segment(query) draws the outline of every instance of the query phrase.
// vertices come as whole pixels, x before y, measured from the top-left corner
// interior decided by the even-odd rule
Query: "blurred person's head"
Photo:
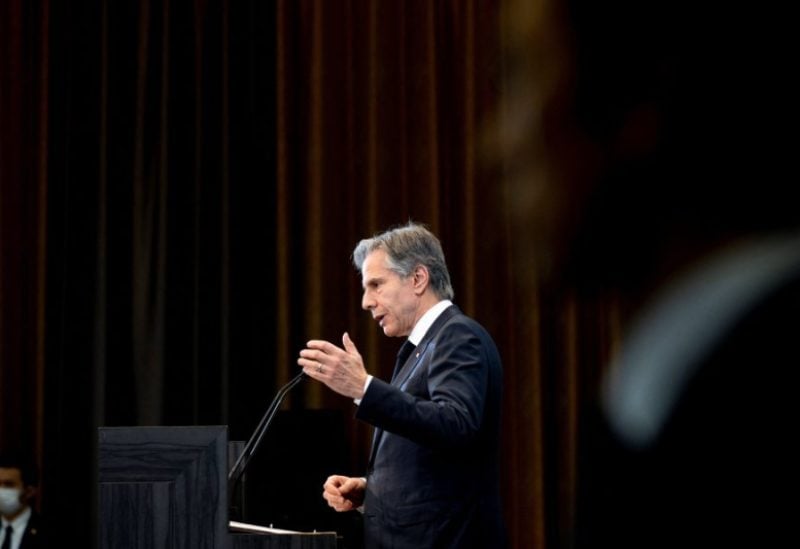
[[[791,522],[777,519],[778,499],[795,467],[788,454],[793,408],[785,366],[797,362],[794,321],[800,296],[790,246],[796,242],[780,233],[794,233],[800,224],[794,188],[798,183],[791,148],[795,100],[789,74],[795,62],[787,28],[794,19],[778,8],[704,2],[684,4],[664,1],[510,0],[503,24],[509,77],[496,146],[503,163],[514,226],[521,235],[517,256],[531,256],[533,264],[527,273],[590,295],[610,290],[624,301],[627,327],[604,401],[605,406],[581,432],[581,494],[577,522],[588,547],[724,546],[787,532]],[[713,253],[746,240],[744,261],[725,261],[718,270],[714,259],[741,258]],[[627,428],[643,418],[651,423],[641,436]],[[614,414],[616,404],[640,403]],[[675,281],[678,293],[661,293]],[[774,240],[780,245],[757,248]]]
[[[503,24],[510,78],[502,113],[499,149],[505,165],[514,221],[535,239],[530,247],[539,274],[590,290],[612,285],[633,293],[645,291],[667,273],[718,245],[740,237],[798,226],[795,203],[790,199],[797,184],[786,135],[792,128],[789,117],[794,108],[787,84],[790,67],[786,15],[740,6],[616,0],[601,3],[584,0],[517,1],[510,3]]]

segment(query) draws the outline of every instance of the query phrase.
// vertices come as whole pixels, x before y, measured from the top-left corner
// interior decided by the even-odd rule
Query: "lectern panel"
[[[99,483],[100,549],[149,549],[153,548],[188,549],[216,549],[227,545],[227,428],[223,426],[173,426],[169,427],[99,428]]]

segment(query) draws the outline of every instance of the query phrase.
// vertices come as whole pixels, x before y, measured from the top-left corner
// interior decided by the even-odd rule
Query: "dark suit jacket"
[[[498,480],[498,454],[502,383],[502,365],[495,344],[482,326],[462,313],[456,306],[450,306],[439,316],[390,384],[374,377],[360,404],[355,417],[376,426],[376,431],[367,479],[367,490],[364,508],[365,542],[367,547],[407,547],[417,549],[428,547],[502,547],[504,543]]]
[[[48,547],[48,545],[45,539],[42,520],[39,514],[34,511],[31,515],[28,522],[20,544],[20,549],[44,549]]]

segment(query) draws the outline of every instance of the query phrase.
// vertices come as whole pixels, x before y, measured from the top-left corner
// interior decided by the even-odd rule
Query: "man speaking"
[[[306,374],[358,403],[356,418],[374,425],[375,433],[366,478],[331,475],[324,485],[323,497],[337,512],[363,508],[365,545],[369,548],[494,548],[506,545],[499,494],[498,455],[502,384],[502,365],[496,346],[484,328],[452,304],[453,290],[439,239],[422,225],[411,223],[359,242],[353,253],[354,264],[361,274],[363,290],[362,307],[369,311],[387,336],[407,338],[401,347],[391,383],[368,375],[359,352],[347,333],[342,336],[343,348],[323,340],[310,340],[297,359]]]

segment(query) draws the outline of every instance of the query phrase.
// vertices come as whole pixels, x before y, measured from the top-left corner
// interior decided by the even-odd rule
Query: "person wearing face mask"
[[[26,460],[12,455],[0,455],[0,549],[39,549],[47,547],[43,533],[41,518],[31,505],[32,501],[37,493],[37,476],[35,466]]]

